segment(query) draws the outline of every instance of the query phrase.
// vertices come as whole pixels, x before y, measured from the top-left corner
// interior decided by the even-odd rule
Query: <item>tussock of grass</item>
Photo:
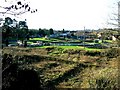
[[[93,68],[92,69],[88,68],[83,71],[85,72],[82,72],[82,78],[83,82],[81,84],[81,88],[118,88],[118,84],[117,86],[118,82],[118,69],[111,68],[105,67],[107,68],[101,68],[97,69]]]

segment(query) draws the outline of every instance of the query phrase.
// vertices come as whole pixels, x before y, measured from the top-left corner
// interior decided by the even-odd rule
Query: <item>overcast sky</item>
[[[42,28],[48,28],[46,29],[52,28],[58,30],[64,29],[71,30],[80,30],[84,28],[84,26],[88,29],[96,29],[101,28],[108,27],[107,23],[110,17],[109,17],[111,13],[113,10],[114,5],[113,3],[117,0],[26,0],[31,2],[30,3],[30,4],[33,9],[36,8],[38,9],[38,12],[34,14],[32,14],[28,13],[19,17],[19,19],[27,19],[27,23],[30,29],[31,28],[37,28],[35,29]],[[115,8],[114,10],[116,10]]]

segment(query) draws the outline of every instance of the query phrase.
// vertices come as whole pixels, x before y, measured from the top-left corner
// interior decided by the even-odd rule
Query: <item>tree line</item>
[[[37,35],[39,35],[41,37],[49,36],[53,34],[54,34],[54,30],[52,28],[48,29],[43,28],[45,29],[38,28],[40,29],[36,30],[38,29],[29,29],[29,34],[30,36],[34,35],[32,36]]]
[[[18,22],[17,20],[13,19],[9,18],[11,17],[6,17],[4,21],[5,21],[2,26],[2,39],[3,37],[2,42],[3,44],[4,42],[7,47],[9,43],[9,41],[10,39],[19,40],[23,41],[21,42],[24,43],[24,40],[29,40],[30,35],[31,36],[38,35],[41,37],[45,37],[47,35],[48,36],[54,34],[54,30],[52,28],[48,29],[43,29],[39,28],[39,30],[33,29],[28,29],[28,27],[26,23],[28,22],[24,21],[20,21]]]

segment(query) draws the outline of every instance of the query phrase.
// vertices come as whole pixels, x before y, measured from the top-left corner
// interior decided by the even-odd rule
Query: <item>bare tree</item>
[[[110,20],[109,19],[108,24],[114,26],[116,31],[118,32],[118,35],[116,35],[117,41],[118,46],[120,46],[120,1],[119,0],[115,0],[115,3],[112,3],[115,5],[111,8],[113,9],[111,15],[109,16]]]
[[[9,6],[0,6],[0,8],[4,9],[2,10],[4,11],[0,12],[0,14],[4,15],[7,14],[17,16],[17,15],[21,15],[27,12],[35,13],[37,10],[36,8],[35,10],[30,7],[29,3],[25,2],[24,2],[20,0],[21,1],[12,1],[12,4],[11,2]],[[5,0],[5,3],[9,3],[9,2]]]
[[[118,29],[120,28],[120,1],[119,0],[115,0],[114,4],[113,2],[113,7],[110,7],[111,10],[112,8],[111,14],[110,12],[108,23],[107,21],[108,25],[111,25]]]

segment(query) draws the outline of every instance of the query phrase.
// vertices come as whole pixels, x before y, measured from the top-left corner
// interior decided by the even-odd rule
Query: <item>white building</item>
[[[116,41],[116,37],[114,36],[112,36],[112,40],[115,41]]]

